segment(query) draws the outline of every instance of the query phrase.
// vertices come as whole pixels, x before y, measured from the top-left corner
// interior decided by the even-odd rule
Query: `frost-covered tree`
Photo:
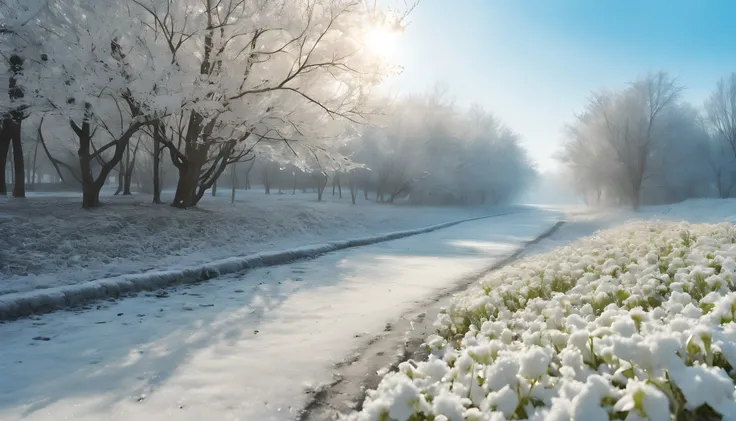
[[[49,155],[55,165],[64,167],[82,184],[84,208],[99,205],[99,194],[109,175],[121,162],[131,139],[144,127],[151,124],[156,113],[149,106],[155,96],[149,80],[160,76],[151,65],[125,51],[127,43],[134,43],[141,27],[132,20],[126,4],[115,2],[87,2],[80,0],[55,0],[50,5],[45,17],[39,24],[46,31],[42,40],[44,59],[29,71],[24,81],[28,89],[34,85],[32,110],[43,115],[38,132],[46,144],[44,121],[54,128],[51,140],[73,138],[72,147],[78,158],[78,166],[74,167],[67,162]]]
[[[499,123],[494,117],[477,106],[467,110],[456,107],[452,99],[443,87],[437,87],[424,96],[411,96],[395,102],[386,112],[386,116],[365,130],[353,145],[354,154],[350,157],[367,168],[359,172],[367,179],[362,182],[374,191],[378,201],[392,202],[397,199],[407,199],[416,204],[464,204],[508,201],[526,187],[534,172],[518,137]]]
[[[659,147],[654,150],[652,157],[653,165],[656,169],[644,185],[642,191],[642,196],[646,198],[649,203],[671,203],[681,201],[688,198],[708,196],[713,193],[713,177],[710,172],[709,157],[709,151],[711,140],[702,123],[700,111],[688,103],[679,103],[676,107],[672,107],[663,117],[664,130],[660,133]]]
[[[126,0],[118,2],[87,2],[82,0],[6,1],[0,4],[0,36],[14,37],[32,22],[37,30],[22,36],[23,42],[7,42],[3,47],[25,62],[20,72],[19,64],[9,64],[11,84],[23,87],[24,99],[13,103],[17,96],[2,102],[5,116],[22,106],[24,117],[33,112],[40,117],[42,144],[60,175],[72,175],[83,184],[85,208],[99,204],[99,190],[130,149],[130,140],[136,138],[150,149],[155,202],[159,200],[160,156],[165,150],[179,174],[174,206],[194,206],[231,163],[251,159],[256,149],[267,143],[283,143],[285,147],[266,149],[280,151],[273,159],[282,162],[286,156],[303,164],[320,154],[338,161],[346,138],[377,109],[372,89],[399,67],[365,45],[371,32],[402,30],[404,14],[389,13],[360,0],[222,0]],[[78,165],[60,157],[67,148],[78,152]],[[7,119],[5,134],[16,132],[15,119]],[[129,180],[132,164],[119,172]],[[9,140],[0,142],[0,151],[7,153]],[[10,85],[9,94],[22,92]],[[15,168],[22,174],[22,163]]]
[[[731,75],[718,81],[717,86],[715,90],[706,102],[705,107],[708,122],[719,137],[730,146],[734,157],[736,157],[736,73],[732,73]]]
[[[671,122],[673,112],[677,109],[682,88],[665,73],[660,72],[635,81],[626,89],[619,91],[601,92],[594,94],[586,109],[567,130],[568,139],[562,153],[562,160],[572,168],[578,188],[589,200],[592,196],[596,202],[602,199],[617,203],[627,203],[636,208],[640,206],[643,188],[646,182],[661,173],[667,155],[668,139],[672,129]]]
[[[718,81],[716,88],[705,103],[706,121],[707,128],[711,131],[712,142],[710,150],[710,161],[716,181],[719,196],[725,198],[736,192],[733,187],[736,182],[736,72]]]
[[[166,146],[180,177],[173,205],[183,207],[195,205],[228,165],[251,156],[256,145],[266,142],[288,142],[295,155],[299,146],[307,156],[318,150],[333,155],[339,150],[333,141],[340,138],[343,129],[334,121],[363,123],[372,110],[370,102],[371,88],[395,70],[394,66],[365,47],[365,35],[379,25],[401,25],[379,11],[358,0],[263,0],[255,1],[233,0],[133,0],[136,15],[146,28],[138,37],[146,48],[138,48],[159,69],[164,69],[168,76],[151,87],[158,92],[154,107],[162,115],[157,126],[160,141]]]
[[[34,24],[39,15],[47,8],[48,0],[2,0],[0,4],[0,54],[3,58],[2,62],[7,80],[1,79],[0,85],[0,194],[6,195],[6,165],[8,152],[12,143],[14,179],[13,197],[25,197],[25,183],[24,158],[22,142],[22,121],[28,117],[29,105],[24,99],[26,90],[22,82],[24,70],[28,58],[25,54],[38,47],[36,28]]]
[[[623,90],[594,93],[587,107],[566,130],[567,139],[559,156],[568,167],[575,189],[589,204],[628,205],[637,208],[643,203],[671,202],[711,194],[712,180],[709,159],[711,146],[708,134],[702,123],[699,111],[680,99],[682,88],[664,73],[660,72],[635,81]]]

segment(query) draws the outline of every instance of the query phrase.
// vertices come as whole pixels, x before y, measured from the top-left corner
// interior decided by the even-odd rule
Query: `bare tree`
[[[0,54],[7,63],[10,74],[8,85],[8,92],[9,100],[8,106],[3,106],[0,128],[0,194],[7,195],[5,174],[6,170],[7,155],[12,144],[13,193],[13,197],[25,197],[25,165],[24,161],[21,134],[22,121],[27,117],[26,113],[28,105],[21,102],[25,96],[23,87],[19,85],[18,79],[23,73],[25,59],[23,49],[34,42],[35,37],[29,31],[30,24],[48,7],[48,0],[5,0],[0,3],[0,34],[3,38],[0,42]]]
[[[255,154],[249,161],[249,165],[246,166],[245,174],[245,189],[247,190],[251,189],[250,174],[250,173],[254,166],[255,162]]]
[[[349,189],[351,196],[351,202],[354,206],[356,203],[356,197],[358,193],[358,187],[359,185],[358,180],[359,176],[356,170],[348,172],[348,181]]]
[[[633,83],[629,89],[619,94],[600,93],[594,95],[585,118],[592,122],[598,118],[602,119],[602,129],[601,138],[613,154],[614,159],[621,168],[625,182],[623,188],[630,204],[635,210],[640,207],[642,186],[645,180],[653,174],[655,170],[652,166],[652,158],[658,141],[662,140],[663,116],[669,108],[675,105],[683,88],[661,71]]]
[[[234,204],[235,200],[237,179],[237,163],[233,163],[230,168],[231,172],[231,204]]]
[[[11,105],[11,109],[3,116],[0,128],[0,194],[7,195],[5,173],[6,158],[11,145],[13,153],[12,160],[13,168],[13,197],[25,197],[25,172],[22,143],[22,122],[26,117],[25,112],[26,106],[18,103],[25,97],[23,89],[18,84],[17,78],[22,75],[24,60],[21,56],[14,54],[9,57],[10,75],[8,85],[8,93]]]
[[[333,173],[332,186],[332,196],[335,196],[336,189],[336,187],[339,193],[339,198],[342,199],[342,193],[340,176],[340,172],[338,171],[334,171]]]
[[[278,168],[278,166],[268,161],[266,161],[263,168],[262,176],[262,180],[265,192],[265,194],[270,195],[271,193],[271,188],[273,184]]]
[[[123,195],[131,195],[131,186],[132,182],[133,172],[135,168],[136,157],[138,156],[138,150],[141,143],[141,136],[139,136],[131,155],[131,148],[129,142],[126,152],[126,156],[124,160],[126,162],[125,167],[124,179],[123,188]]]
[[[715,133],[719,137],[729,145],[734,156],[736,159],[736,73],[732,73],[729,77],[719,80],[716,89],[706,102],[705,107],[707,118]]]
[[[159,119],[153,126],[153,133],[152,137],[153,141],[152,161],[152,170],[153,196],[152,200],[154,204],[161,204],[161,158],[163,151],[162,145],[163,143],[162,138],[166,137],[165,127]]]

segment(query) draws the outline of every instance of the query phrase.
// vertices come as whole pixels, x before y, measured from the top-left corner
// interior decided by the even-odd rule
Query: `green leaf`
[[[634,408],[637,409],[643,413],[645,413],[644,411],[643,402],[644,398],[644,394],[643,390],[639,389],[638,389],[633,393],[632,397],[634,402]]]

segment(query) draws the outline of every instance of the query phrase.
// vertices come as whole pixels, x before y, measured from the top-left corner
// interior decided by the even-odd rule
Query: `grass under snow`
[[[341,199],[326,192],[323,202],[316,202],[316,194],[302,192],[265,195],[262,189],[237,191],[235,204],[230,204],[230,191],[224,190],[217,197],[205,196],[197,208],[183,210],[164,205],[152,205],[150,196],[141,195],[113,197],[111,190],[103,190],[103,206],[97,209],[82,210],[80,193],[29,194],[27,199],[0,198],[0,294],[73,284],[119,275],[201,264],[219,259],[318,243],[417,228],[449,221],[495,213],[500,209],[444,207],[424,207],[420,209],[414,206],[381,204],[358,197],[358,205],[352,205],[347,191]],[[172,192],[165,192],[163,200],[170,200]]]
[[[385,376],[376,391],[370,391],[361,411],[348,416],[352,421],[448,421],[499,421],[507,419],[553,420],[683,420],[736,419],[736,261],[736,229],[732,223],[708,224],[639,221],[589,237],[571,245],[525,259],[484,278],[476,288],[456,298],[434,324],[438,332],[425,340],[430,352],[428,360],[403,362],[398,371]]]

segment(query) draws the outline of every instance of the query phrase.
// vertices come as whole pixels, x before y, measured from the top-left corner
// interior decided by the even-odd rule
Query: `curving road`
[[[310,390],[332,380],[332,369],[419,302],[456,286],[460,280],[504,259],[554,225],[560,216],[556,212],[530,209],[521,212],[463,224],[414,237],[329,254],[318,258],[220,278],[211,282],[168,289],[165,293],[149,293],[118,301],[98,303],[88,310],[64,311],[0,325],[0,419],[100,421],[198,420],[294,420],[310,399]]]

